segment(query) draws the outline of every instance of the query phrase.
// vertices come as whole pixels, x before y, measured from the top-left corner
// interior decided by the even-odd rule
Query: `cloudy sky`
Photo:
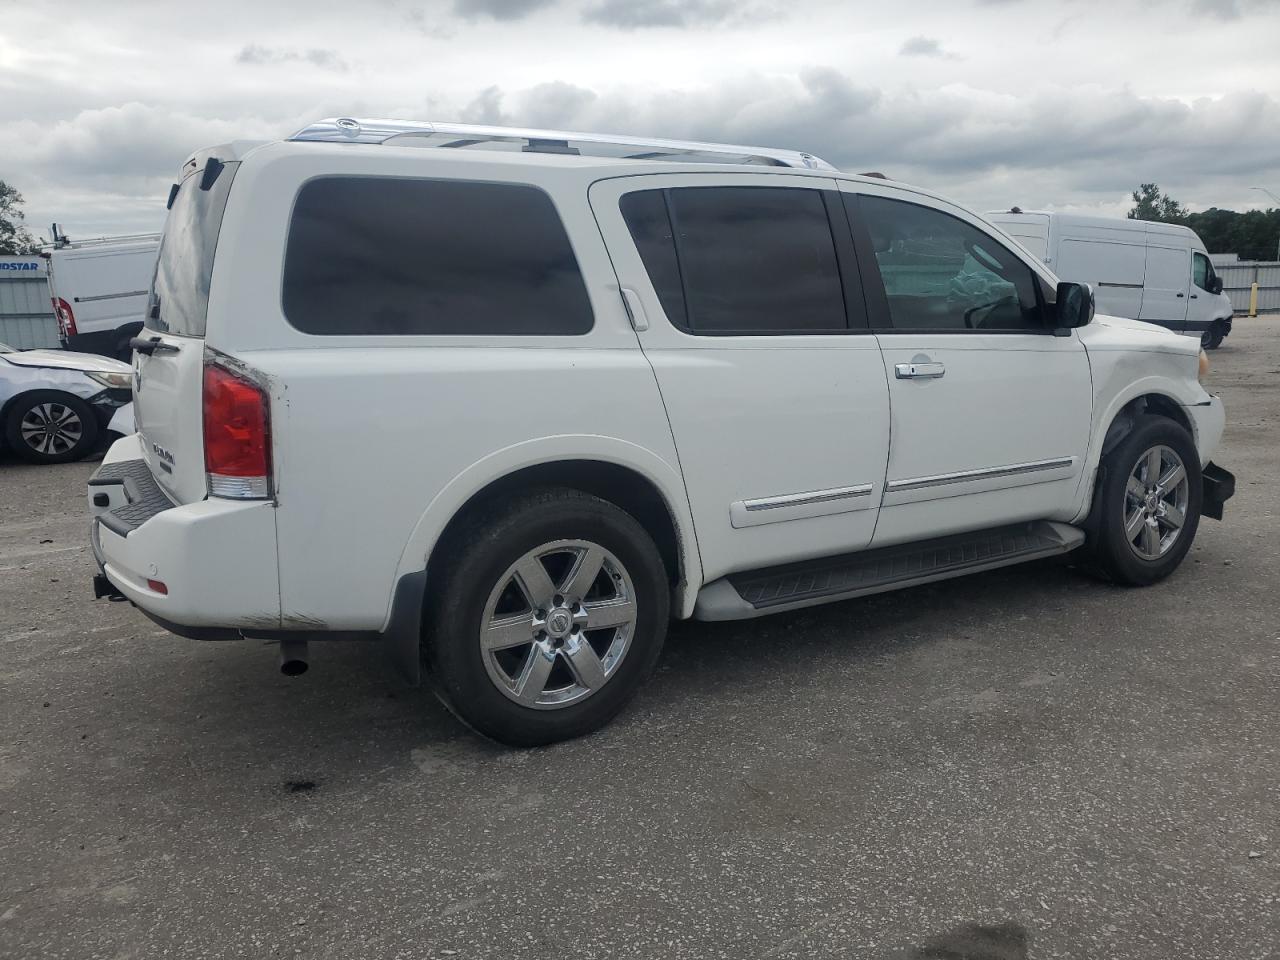
[[[1256,184],[1280,193],[1280,0],[908,0],[896,3],[828,0],[352,0],[220,0],[210,3],[50,0],[0,0],[0,177],[26,194],[29,224],[42,235],[56,218],[73,237],[160,228],[167,186],[185,155],[195,148],[234,139],[283,137],[312,119],[343,115],[494,122],[803,148],[853,172],[876,170],[939,190],[980,210],[1018,205],[1123,215],[1135,185],[1153,179],[1193,208],[1267,206]]]

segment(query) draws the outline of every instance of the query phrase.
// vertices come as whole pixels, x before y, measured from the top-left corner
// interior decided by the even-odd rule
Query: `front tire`
[[[670,589],[662,560],[651,537],[635,519],[611,503],[572,489],[549,488],[495,504],[465,521],[446,543],[442,578],[429,600],[424,655],[436,692],[453,713],[479,733],[510,746],[530,747],[577,737],[598,729],[620,712],[653,670],[663,645],[669,616]]]
[[[1177,568],[1190,548],[1198,528],[1203,494],[1199,454],[1186,428],[1164,417],[1146,416],[1139,419],[1135,427],[1105,458],[1090,525],[1094,567],[1107,578],[1124,585],[1143,586],[1163,580]]]
[[[1210,327],[1202,333],[1201,345],[1203,349],[1210,350],[1216,350],[1221,344],[1225,335],[1221,324],[1215,321]]]
[[[8,410],[4,426],[6,441],[10,449],[21,458],[35,464],[56,464],[82,459],[94,449],[99,435],[99,422],[92,408],[79,397],[58,391],[38,390],[21,395],[13,401]]]

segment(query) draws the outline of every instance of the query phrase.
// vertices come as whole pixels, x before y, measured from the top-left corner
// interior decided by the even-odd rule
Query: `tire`
[[[1186,428],[1167,418],[1145,415],[1114,449],[1104,457],[1088,527],[1094,571],[1123,585],[1146,586],[1164,579],[1178,567],[1192,545],[1200,517],[1203,494],[1199,454]],[[1166,479],[1161,492],[1151,490],[1156,485],[1149,482],[1155,457],[1159,457],[1159,474]],[[1183,469],[1180,477],[1174,472],[1179,465]]]
[[[481,734],[510,746],[530,747],[578,737],[602,727],[621,711],[656,667],[669,620],[670,588],[662,560],[652,538],[633,517],[607,501],[567,488],[546,488],[493,504],[466,521],[447,540],[443,578],[428,598],[423,654],[428,673],[438,696],[457,717]]]
[[[1224,338],[1223,328],[1219,323],[1215,322],[1210,328],[1203,332],[1201,340],[1202,348],[1208,350],[1216,350],[1221,344]]]
[[[99,436],[100,426],[97,416],[87,403],[74,395],[52,390],[39,390],[22,394],[12,402],[7,411],[4,424],[5,438],[10,449],[19,457],[32,463],[45,464],[65,463],[81,459],[94,450]]]

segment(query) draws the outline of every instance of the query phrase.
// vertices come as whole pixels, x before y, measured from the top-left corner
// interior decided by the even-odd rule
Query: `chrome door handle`
[[[923,379],[942,378],[945,373],[945,365],[940,362],[922,362],[918,363],[900,363],[895,366],[895,378],[900,379]]]

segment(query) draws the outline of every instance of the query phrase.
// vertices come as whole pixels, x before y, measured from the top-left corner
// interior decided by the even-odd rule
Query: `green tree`
[[[21,208],[25,200],[17,190],[0,179],[0,255],[11,254],[21,255],[37,252],[34,242],[24,225],[25,216]]]
[[[1181,223],[1185,221],[1188,212],[1184,206],[1160,190],[1156,183],[1144,183],[1131,194],[1135,205],[1127,214],[1128,219],[1134,219],[1174,223]]]

